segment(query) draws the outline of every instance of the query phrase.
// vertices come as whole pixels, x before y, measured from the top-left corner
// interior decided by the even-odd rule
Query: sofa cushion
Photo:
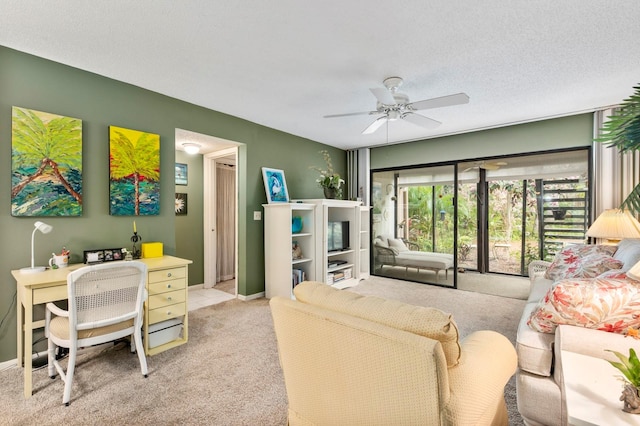
[[[377,236],[374,241],[374,245],[377,246],[385,248],[389,248],[388,239],[381,236]]]
[[[403,252],[409,251],[409,249],[403,241],[399,239],[391,238],[389,240],[389,247],[397,254]]]
[[[591,253],[584,256],[581,256],[570,250],[562,250],[556,257],[545,273],[545,278],[550,279],[555,281],[570,278],[593,278],[611,269],[619,269],[624,265],[621,261],[614,258],[607,253],[599,252],[595,250]]]
[[[621,268],[623,271],[627,271],[637,263],[640,262],[640,239],[624,239],[619,243],[615,252],[613,256],[614,258],[623,262],[623,267]]]
[[[556,254],[551,264],[545,273],[545,278],[550,279],[556,279],[553,275],[560,272],[568,267],[564,265],[570,264],[581,258],[598,253],[613,256],[617,249],[617,246],[607,245],[572,244],[566,247]]]
[[[636,314],[640,308],[640,282],[628,279],[608,278],[594,278],[592,279],[568,279],[559,281],[554,284],[530,315],[528,323],[534,330],[544,333],[554,333],[557,325],[564,324],[572,325],[612,332],[623,333],[630,327],[637,328],[640,324],[640,316]]]
[[[373,296],[364,296],[348,291],[338,290],[326,284],[308,281],[300,284],[294,288],[294,294],[298,301],[338,312],[346,313],[354,316],[439,341],[442,346],[449,367],[458,364],[460,357],[459,331],[456,324],[451,315],[434,308],[429,308],[411,305],[397,301],[384,299]]]

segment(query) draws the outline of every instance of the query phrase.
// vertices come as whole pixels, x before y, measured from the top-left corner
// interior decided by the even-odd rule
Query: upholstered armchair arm
[[[483,425],[508,424],[504,399],[504,387],[516,370],[517,364],[517,356],[514,347],[506,337],[494,331],[485,330],[472,333],[461,342],[462,356],[460,363],[456,366],[449,368],[449,380],[451,392],[451,397],[445,408],[445,424],[466,424]]]
[[[528,274],[532,282],[536,277],[543,276],[548,268],[551,264],[551,262],[540,260],[535,260],[530,263],[528,267]]]

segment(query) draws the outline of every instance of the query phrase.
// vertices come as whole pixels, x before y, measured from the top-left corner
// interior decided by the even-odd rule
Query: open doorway
[[[239,143],[181,129],[176,129],[176,163],[187,163],[189,171],[185,186],[176,186],[176,198],[183,191],[188,197],[188,205],[186,200],[188,216],[179,217],[176,209],[176,255],[191,258],[194,262],[190,270],[190,286],[198,286],[205,289],[214,288],[229,293],[234,297],[238,295],[237,280],[238,227],[237,223],[238,177],[237,168]],[[185,152],[186,145],[196,145],[200,152],[190,155]],[[184,233],[190,234],[190,239],[185,241]],[[180,253],[191,249],[190,253]]]

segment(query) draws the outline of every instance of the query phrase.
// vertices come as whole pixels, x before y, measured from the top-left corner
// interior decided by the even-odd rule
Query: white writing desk
[[[18,366],[24,365],[24,393],[26,399],[32,395],[32,358],[31,351],[33,343],[33,329],[44,328],[44,320],[33,321],[33,306],[67,299],[67,277],[68,273],[86,265],[82,264],[72,264],[65,268],[55,269],[48,269],[44,272],[32,273],[23,273],[19,270],[10,271],[17,282],[17,360]],[[183,270],[178,279],[171,278],[173,281],[165,281],[175,286],[177,280],[185,290],[185,298],[180,302],[184,304],[184,309],[167,316],[184,315],[184,329],[182,338],[165,346],[167,349],[187,342],[186,290],[188,281],[187,276],[187,265],[193,261],[170,256],[163,257],[138,259],[147,265],[149,274],[156,282],[156,276],[167,271],[167,276],[171,277],[172,273]],[[145,334],[146,336],[149,323],[149,308],[145,302]],[[166,318],[155,316],[153,322],[159,321]],[[156,348],[154,353],[158,352],[164,348]],[[157,286],[163,285],[163,282],[158,282]],[[151,289],[150,294],[155,290]],[[149,281],[147,287],[149,291]]]

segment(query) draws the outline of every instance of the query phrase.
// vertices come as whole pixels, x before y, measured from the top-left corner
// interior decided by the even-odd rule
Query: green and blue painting
[[[82,121],[78,119],[19,107],[12,107],[12,158],[11,193],[11,215],[16,216],[82,216]]]
[[[160,135],[112,126],[111,125],[109,129],[110,141],[110,177],[109,181],[110,189],[110,214],[119,216],[128,215],[140,216],[147,215],[158,215],[160,211]]]

